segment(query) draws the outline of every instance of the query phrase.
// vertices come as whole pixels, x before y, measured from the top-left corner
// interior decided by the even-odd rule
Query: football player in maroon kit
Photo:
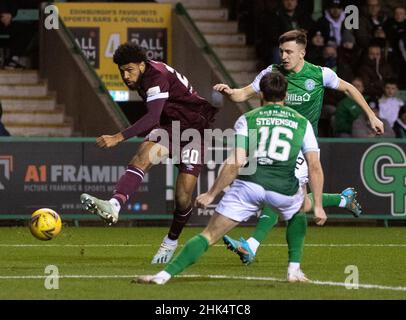
[[[147,171],[156,163],[168,156],[180,160],[177,165],[179,172],[176,183],[174,217],[168,233],[164,238],[159,250],[153,258],[151,263],[168,263],[177,248],[177,240],[192,212],[192,195],[202,167],[203,157],[203,130],[209,128],[218,109],[214,107],[206,100],[198,95],[186,78],[171,67],[163,63],[147,59],[144,50],[134,43],[126,43],[119,46],[115,52],[113,60],[118,66],[122,79],[130,90],[136,90],[146,104],[147,113],[131,126],[123,131],[113,135],[103,135],[97,139],[97,145],[102,148],[111,148],[121,142],[133,137],[145,137],[137,152],[128,165],[126,172],[119,180],[111,200],[101,200],[87,194],[81,194],[81,201],[87,211],[98,215],[110,224],[117,223],[120,209],[132,195],[136,193]],[[180,141],[183,132],[188,129],[195,129],[201,139],[197,143],[189,138],[185,141]],[[157,139],[162,136],[162,132],[167,133],[167,139]],[[173,132],[172,128],[175,123],[178,130]]]

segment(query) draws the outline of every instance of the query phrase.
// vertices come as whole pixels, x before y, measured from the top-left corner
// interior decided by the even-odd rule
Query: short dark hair
[[[393,78],[388,78],[384,80],[384,86],[386,86],[388,84],[393,84],[397,86],[398,86],[397,79]]]
[[[262,78],[260,82],[260,89],[264,96],[264,100],[270,102],[274,102],[281,101],[285,99],[288,85],[287,81],[283,75],[280,72],[276,71],[274,72],[266,73]]]
[[[125,43],[120,45],[116,50],[113,56],[113,62],[119,66],[125,65],[131,63],[138,63],[145,62],[147,61],[147,57],[145,52],[143,48],[140,47],[140,46],[133,42],[127,42]]]
[[[354,81],[360,81],[364,86],[364,82],[363,79],[359,76],[355,76],[352,80],[351,83]]]
[[[379,47],[377,48],[381,49],[381,46],[375,41],[371,41],[368,45],[368,51],[370,48],[374,48]]]
[[[327,8],[343,8],[344,6],[342,2],[340,1],[342,0],[331,0],[327,1]]]
[[[296,29],[286,32],[279,37],[279,45],[283,44],[283,43],[291,41],[295,41],[297,44],[301,44],[305,46],[306,48],[307,44],[307,33],[305,30],[301,29]]]

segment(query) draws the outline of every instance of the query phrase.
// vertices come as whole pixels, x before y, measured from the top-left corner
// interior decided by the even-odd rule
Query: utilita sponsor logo
[[[301,102],[306,102],[310,101],[311,95],[307,93],[306,93],[302,95],[292,94],[288,94],[287,97],[286,101],[290,103]]]

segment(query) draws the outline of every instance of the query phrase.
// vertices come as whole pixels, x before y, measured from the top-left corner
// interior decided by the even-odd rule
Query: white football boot
[[[88,194],[84,193],[80,197],[81,202],[86,210],[91,213],[99,215],[109,225],[115,224],[118,220],[119,212],[109,201],[105,200],[101,200]]]
[[[287,277],[287,281],[291,283],[298,282],[308,282],[310,281],[302,271],[303,270],[300,269],[296,270],[288,270]]]
[[[164,264],[169,263],[175,252],[177,247],[177,244],[172,245],[166,244],[168,243],[163,242],[157,252],[153,258],[151,262],[151,264]]]
[[[147,275],[143,276],[140,276],[136,278],[133,282],[144,284],[153,284],[162,285],[166,283],[169,279],[167,279],[160,277],[156,275]]]

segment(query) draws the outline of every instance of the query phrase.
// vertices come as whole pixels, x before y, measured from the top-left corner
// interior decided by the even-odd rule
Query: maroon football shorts
[[[164,125],[157,129],[152,130],[145,140],[159,143],[169,149],[169,156],[174,162],[180,173],[184,173],[191,174],[198,177],[204,164],[204,157],[206,145],[204,139],[204,129],[210,129],[210,124],[214,121],[214,117],[218,110],[218,109],[210,106],[205,113],[199,115],[200,121],[198,125],[194,124],[190,129],[194,129],[195,136],[191,137],[184,136],[183,138],[189,140],[185,141],[181,141],[182,133],[186,133],[187,128],[183,128],[177,132],[172,130],[172,125]],[[160,134],[159,130],[166,130],[168,139],[166,141],[160,138],[161,134]]]

